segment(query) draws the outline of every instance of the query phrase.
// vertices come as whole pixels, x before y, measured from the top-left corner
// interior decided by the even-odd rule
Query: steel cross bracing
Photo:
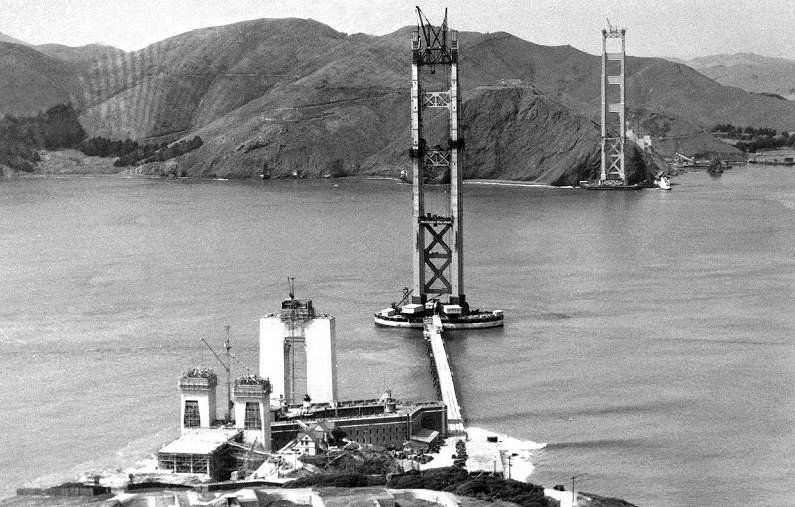
[[[600,183],[613,184],[626,184],[624,145],[626,128],[625,119],[625,36],[626,30],[614,28],[611,24],[610,29],[602,31],[603,39],[601,93],[602,104],[601,113],[601,164]],[[607,39],[620,39],[620,52],[607,52]],[[608,93],[611,90],[618,93],[618,102],[609,102]],[[612,67],[609,62],[618,62],[618,69],[615,69],[615,63]]]
[[[451,94],[448,92],[426,92],[423,96],[423,107],[430,108],[445,108],[449,110],[450,106],[450,98]]]
[[[412,130],[413,210],[414,250],[413,254],[414,288],[411,298],[413,303],[424,303],[430,299],[448,296],[451,303],[465,304],[463,277],[463,239],[461,190],[462,180],[463,143],[459,136],[460,90],[458,80],[458,53],[459,49],[457,32],[447,29],[447,11],[441,26],[433,26],[418,7],[419,24],[412,37],[412,83],[411,98]],[[450,177],[447,212],[443,216],[426,214],[425,192],[426,176],[431,168],[448,169]],[[446,146],[428,147],[423,136],[423,111],[427,108],[446,109],[449,118],[447,136]],[[449,69],[449,89],[426,91],[422,90],[421,68],[428,67],[433,75],[437,66]]]
[[[602,180],[607,181],[620,181],[624,184],[623,157],[623,139],[619,138],[604,138],[602,146],[602,152],[607,155],[605,157],[606,164]]]
[[[445,275],[445,271],[451,263],[452,259],[452,250],[444,240],[444,236],[452,228],[452,223],[433,223],[422,220],[422,227],[432,237],[432,241],[426,248],[425,263],[431,272],[432,277],[425,282],[424,291],[427,294],[449,294],[452,289],[452,285]],[[433,251],[437,245],[442,251]]]
[[[450,150],[434,149],[427,149],[425,152],[425,166],[440,167],[450,167],[451,154]]]

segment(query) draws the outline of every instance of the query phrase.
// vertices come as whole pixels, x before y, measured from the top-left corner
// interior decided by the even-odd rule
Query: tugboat
[[[655,178],[654,183],[659,189],[664,190],[671,190],[671,185],[667,177],[666,177],[662,171],[657,174]]]
[[[717,176],[721,175],[724,171],[724,164],[717,158],[713,160],[708,169],[708,172],[710,175]]]

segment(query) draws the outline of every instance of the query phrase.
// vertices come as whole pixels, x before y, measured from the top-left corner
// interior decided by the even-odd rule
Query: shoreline
[[[463,181],[466,184],[487,185],[504,186],[527,187],[557,189],[569,189],[580,188],[573,186],[556,186],[547,184],[514,180],[503,180],[481,179],[467,179]]]
[[[138,173],[130,173],[125,171],[113,172],[86,172],[80,171],[70,172],[66,171],[56,172],[34,172],[14,171],[11,175],[7,174],[0,179],[37,179],[100,178],[141,179],[153,179],[191,181],[220,181],[243,182],[258,182],[263,180],[256,178],[235,178],[201,177],[188,176],[180,177]],[[580,188],[575,186],[557,186],[539,183],[510,180],[499,180],[465,179],[464,184],[471,185],[525,187],[551,189],[575,189]],[[337,178],[275,178],[271,181],[324,181],[328,180],[357,179],[375,181],[391,181],[409,185],[410,183],[401,181],[397,178],[386,176],[363,175],[346,176]]]

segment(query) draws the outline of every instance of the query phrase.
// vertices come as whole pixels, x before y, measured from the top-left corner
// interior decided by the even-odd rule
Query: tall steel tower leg
[[[603,40],[601,86],[601,162],[600,185],[626,185],[624,146],[626,126],[625,119],[625,29],[620,30],[611,26],[609,30],[602,30]],[[608,52],[607,39],[620,39],[621,47],[619,52]],[[617,89],[618,95],[618,102],[611,102],[607,93]],[[619,69],[615,69],[609,62],[619,62]]]
[[[450,140],[451,148],[450,171],[451,186],[450,193],[450,212],[453,222],[453,251],[451,267],[452,274],[451,303],[465,304],[463,269],[463,204],[462,195],[463,173],[463,141],[460,137],[459,121],[460,103],[460,92],[458,78],[458,45],[457,34],[453,31],[451,43],[452,60],[450,78]]]
[[[425,283],[425,270],[417,268],[425,265],[425,241],[424,232],[420,223],[420,219],[424,214],[424,192],[423,188],[425,151],[421,145],[422,105],[418,63],[415,58],[412,65],[411,111],[412,119],[412,146],[411,150],[413,182],[413,231],[414,235],[413,248],[414,284],[413,301],[417,303],[424,303],[423,290]],[[412,49],[415,54],[419,51],[419,35],[416,31],[412,40]]]

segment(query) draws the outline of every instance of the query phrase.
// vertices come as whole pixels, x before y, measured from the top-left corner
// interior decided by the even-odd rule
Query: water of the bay
[[[447,342],[468,425],[518,440],[514,478],[535,467],[527,480],[549,486],[577,481],[577,489],[625,499],[641,506],[762,506],[787,504],[795,493],[795,175],[788,167],[737,167],[716,178],[700,172],[681,175],[672,191],[609,192],[466,184],[465,189],[465,292],[474,306],[505,309],[505,329],[448,335]],[[376,397],[387,387],[400,399],[434,399],[425,349],[418,333],[374,328],[371,313],[400,298],[400,290],[411,282],[410,187],[390,181],[351,180],[240,182],[203,182],[105,177],[10,179],[0,183],[0,323],[2,387],[0,391],[0,499],[22,485],[50,483],[93,469],[118,469],[152,453],[179,433],[177,378],[189,367],[202,364],[220,369],[200,338],[220,347],[230,325],[234,354],[256,371],[258,317],[277,308],[287,291],[287,276],[295,276],[298,297],[311,297],[320,311],[336,315],[340,392],[344,398]]]

